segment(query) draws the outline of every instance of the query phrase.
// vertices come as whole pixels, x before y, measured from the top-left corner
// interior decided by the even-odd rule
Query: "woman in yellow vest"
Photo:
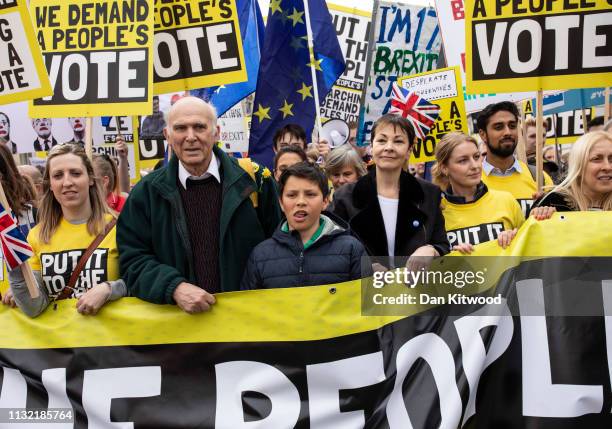
[[[482,160],[477,141],[473,138],[461,133],[453,132],[444,136],[436,148],[436,157],[437,163],[433,170],[433,180],[443,191],[442,207],[448,239],[452,249],[465,253],[472,253],[474,245],[496,239],[501,247],[507,247],[522,224],[525,220],[517,200],[508,192],[489,189],[481,180]]]

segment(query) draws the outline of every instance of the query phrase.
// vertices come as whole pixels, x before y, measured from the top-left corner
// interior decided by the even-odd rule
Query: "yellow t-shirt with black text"
[[[96,237],[88,233],[86,223],[75,225],[62,218],[61,222],[48,243],[42,243],[39,239],[39,225],[35,226],[28,235],[28,241],[34,250],[34,255],[30,260],[32,269],[41,271],[44,285],[50,297],[56,298],[63,288],[68,283],[73,270],[76,266],[81,256]],[[75,286],[76,291],[71,297],[78,296],[96,285],[105,281],[120,279],[118,252],[116,242],[116,227],[113,227],[90,257],[80,274]],[[110,221],[113,217],[107,214],[106,221]]]
[[[442,204],[442,213],[444,217],[448,240],[451,246],[467,243],[474,245],[492,240],[496,240],[502,231],[520,227],[525,220],[521,208],[514,197],[509,192],[498,191],[489,189],[487,193],[474,202],[459,204],[450,202],[443,197]]]
[[[525,163],[519,161],[521,168],[521,172],[514,171],[511,175],[502,177],[491,174],[487,175],[483,168],[482,176],[482,180],[490,190],[506,191],[513,195],[519,203],[524,216],[526,217],[530,210],[534,202],[533,195],[537,190],[537,186],[528,167]],[[544,173],[544,187],[553,186],[552,180],[548,174]]]

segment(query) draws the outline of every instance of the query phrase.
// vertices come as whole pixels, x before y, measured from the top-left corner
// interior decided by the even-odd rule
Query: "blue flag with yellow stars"
[[[316,116],[311,67],[315,66],[319,99],[321,103],[345,68],[345,63],[335,30],[325,0],[271,0],[261,58],[251,125],[249,148],[249,156],[259,163],[273,168],[273,138],[275,131],[289,123],[297,124],[305,128],[308,139],[312,134]],[[304,1],[308,1],[313,44],[312,53],[309,48],[308,42]]]
[[[260,59],[260,48],[263,44],[264,25],[263,21],[257,0],[237,0],[236,4],[238,12],[239,22],[248,77],[246,82],[237,83],[193,90],[190,91],[190,94],[203,99],[209,102],[215,106],[218,115],[221,116],[236,104],[255,90]]]

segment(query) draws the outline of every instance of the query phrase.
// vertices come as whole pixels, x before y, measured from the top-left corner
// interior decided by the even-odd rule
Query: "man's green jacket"
[[[195,275],[192,251],[185,213],[178,187],[178,157],[173,157],[165,168],[153,172],[143,178],[133,189],[119,217],[117,229],[117,242],[119,250],[121,275],[127,285],[131,295],[153,303],[174,304],[173,292],[182,281],[197,284]],[[219,162],[222,187],[222,206],[220,218],[219,252],[220,290],[224,292],[239,290],[242,274],[251,251],[258,243],[271,236],[281,219],[276,186],[268,170],[255,165],[255,180],[232,158],[215,146],[213,150]],[[251,192],[258,192],[258,203],[256,209],[250,197]]]

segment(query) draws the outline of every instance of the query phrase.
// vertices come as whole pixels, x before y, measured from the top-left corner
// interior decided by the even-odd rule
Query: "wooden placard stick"
[[[519,129],[517,146],[515,151],[516,157],[517,155],[518,160],[526,164],[527,163],[526,152],[525,135],[524,124],[524,120],[523,118],[524,114],[522,104],[520,101],[517,105],[519,111],[518,126]]]
[[[606,87],[604,92],[605,100],[604,107],[605,105],[604,114],[604,123],[607,123],[611,116],[612,116],[610,98],[610,87]]]
[[[537,91],[536,110],[536,176],[537,192],[541,192],[543,185],[543,154],[542,156],[543,148],[543,133],[544,129],[543,124],[543,92],[541,89]]]
[[[88,158],[92,161],[93,151],[93,117],[86,117],[85,138],[85,150]]]

